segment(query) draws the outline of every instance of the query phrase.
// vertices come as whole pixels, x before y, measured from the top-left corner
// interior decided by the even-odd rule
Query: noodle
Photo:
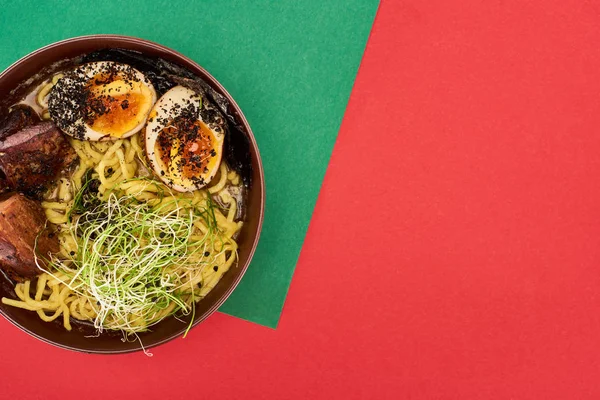
[[[45,84],[43,84],[37,93],[35,97],[35,101],[42,109],[41,115],[42,119],[46,120],[50,120],[50,115],[48,111],[48,103],[47,99],[48,95],[53,87],[59,79],[63,77],[63,74],[57,74],[49,81]]]
[[[228,185],[240,184],[239,176],[223,163],[220,168],[220,179],[213,186],[190,193],[175,193],[160,181],[144,177],[146,171],[140,137],[136,134],[130,138],[109,142],[90,142],[71,139],[70,143],[79,157],[79,164],[69,175],[58,180],[56,188],[48,194],[42,204],[49,222],[58,225],[60,251],[56,256],[60,262],[37,277],[36,281],[28,280],[16,284],[15,291],[18,300],[2,298],[4,304],[36,312],[43,321],[53,321],[61,317],[66,330],[72,330],[70,319],[94,322],[97,329],[120,329],[128,334],[142,331],[178,310],[185,314],[191,313],[195,302],[206,296],[215,286],[237,259],[237,244],[234,237],[243,224],[234,220],[237,210],[236,200],[228,191]],[[71,221],[70,214],[75,205],[76,195],[85,186],[84,178],[91,168],[93,177],[99,181],[98,196],[102,201],[109,201],[116,196],[123,198],[134,198],[164,212],[192,210],[207,210],[211,195],[219,196],[222,201],[229,206],[224,215],[218,207],[210,207],[216,228],[197,216],[190,223],[189,241],[201,244],[201,248],[191,244],[184,260],[194,267],[178,265],[166,265],[163,272],[164,279],[176,286],[177,297],[145,314],[142,309],[128,313],[110,309],[97,298],[97,287],[84,285],[79,271],[75,268],[73,255],[80,251],[78,243],[77,222]],[[42,106],[55,78],[39,91],[36,99]],[[209,235],[215,228],[218,235],[213,238]],[[102,257],[92,253],[88,257]]]

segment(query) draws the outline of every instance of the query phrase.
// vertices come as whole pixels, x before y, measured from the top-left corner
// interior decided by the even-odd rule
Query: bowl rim
[[[173,49],[149,40],[133,36],[114,34],[92,34],[68,38],[48,44],[33,51],[20,58],[11,64],[0,73],[0,82],[7,75],[22,64],[42,53],[52,49],[73,43],[102,39],[108,39],[126,43],[136,44],[170,54],[175,58],[185,61],[204,73],[209,78],[211,86],[215,86],[231,103],[246,130],[250,145],[256,154],[257,168],[261,190],[259,201],[260,205],[256,233],[252,242],[248,257],[244,265],[238,265],[241,271],[232,283],[207,311],[193,321],[190,330],[194,328],[216,312],[221,305],[229,298],[245,274],[251,262],[256,250],[262,230],[264,218],[266,194],[264,171],[258,145],[253,132],[243,112],[235,100],[219,81],[203,67],[188,57]],[[86,354],[124,354],[147,350],[166,343],[179,337],[186,332],[187,327],[182,327],[182,329],[161,339],[154,343],[147,346],[138,341],[139,345],[135,348],[110,350],[90,350],[68,345],[51,340],[21,325],[0,307],[0,314],[12,324],[22,331],[39,340],[59,348]],[[136,50],[143,54],[144,50]]]

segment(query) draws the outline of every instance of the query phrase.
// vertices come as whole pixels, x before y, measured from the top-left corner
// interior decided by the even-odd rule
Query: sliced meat
[[[30,142],[28,150],[33,150],[37,149],[36,143],[31,143],[32,139],[43,137],[46,135],[52,135],[52,131],[59,129],[51,122],[44,122],[36,125],[33,125],[20,130],[5,138],[0,140],[0,151],[7,151],[11,148]]]
[[[0,171],[0,194],[6,193],[6,192],[10,191],[10,187],[6,179],[6,177],[2,171],[1,169]]]
[[[0,142],[5,139],[26,127],[34,124],[40,122],[40,120],[36,112],[31,107],[21,104],[13,107],[12,111],[8,114],[1,117],[0,120]],[[0,169],[0,194],[7,192],[11,190],[10,185],[7,181],[4,174]]]
[[[48,254],[59,252],[59,242],[55,234],[45,227],[46,223],[46,218],[43,210],[39,204],[21,194],[4,195],[0,205],[0,268],[10,277],[18,281],[36,276],[41,272],[36,264],[34,250],[38,257],[38,261],[43,267],[47,266]]]
[[[11,112],[0,121],[0,141],[10,136],[26,127],[34,124],[40,122],[40,120],[36,112],[31,107],[24,105],[16,105]]]
[[[5,179],[5,189],[22,192],[34,198],[40,199],[49,185],[60,171],[75,159],[75,153],[65,137],[52,122],[43,122],[36,125],[27,127],[7,137],[0,141],[0,170],[5,177],[0,176],[0,185],[2,185],[1,177]]]

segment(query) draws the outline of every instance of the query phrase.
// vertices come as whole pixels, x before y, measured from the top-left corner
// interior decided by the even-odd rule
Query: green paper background
[[[265,219],[260,243],[251,265],[238,288],[221,308],[223,312],[271,327],[276,327],[313,209],[378,5],[378,0],[230,1],[152,1],[131,0],[120,2],[74,1],[13,1],[0,3],[0,70],[28,53],[52,42],[79,35],[109,33],[137,36],[165,45],[186,55],[204,67],[223,84],[242,108],[256,136],[264,165],[267,197]]]

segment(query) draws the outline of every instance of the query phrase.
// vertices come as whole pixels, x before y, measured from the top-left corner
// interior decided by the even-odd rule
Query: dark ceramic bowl
[[[252,175],[252,184],[248,194],[246,220],[238,241],[239,247],[239,261],[236,267],[231,268],[211,292],[202,300],[196,304],[194,327],[218,309],[232,292],[239,282],[248,267],[258,242],[263,219],[265,196],[263,170],[257,145],[249,125],[242,112],[233,99],[218,81],[204,69],[193,61],[177,52],[163,46],[137,38],[114,35],[94,35],[68,39],[44,47],[29,54],[6,69],[0,76],[0,94],[5,95],[16,89],[18,85],[33,76],[52,63],[101,49],[116,48],[135,50],[149,56],[160,57],[184,67],[206,81],[212,88],[226,97],[230,102],[239,125],[243,127],[250,144]],[[33,336],[48,343],[67,349],[91,353],[122,353],[142,350],[139,341],[123,342],[120,333],[103,334],[97,337],[89,337],[93,332],[90,327],[81,326],[69,332],[65,330],[60,321],[52,323],[43,322],[36,313],[17,308],[10,307],[0,303],[0,313],[16,326]],[[183,334],[190,322],[190,317],[179,320],[172,317],[154,326],[151,332],[146,332],[139,335],[146,349],[166,342]],[[0,274],[0,297],[14,297],[13,286]]]

